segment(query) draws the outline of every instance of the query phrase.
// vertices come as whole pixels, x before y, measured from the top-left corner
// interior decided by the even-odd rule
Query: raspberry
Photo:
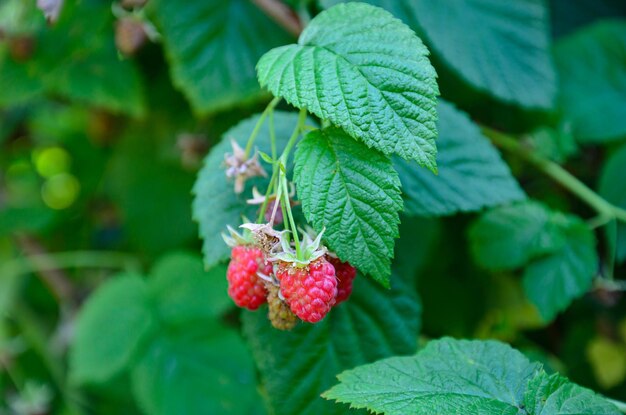
[[[269,308],[268,317],[273,327],[282,330],[290,330],[297,324],[297,318],[286,303],[279,297],[279,287],[271,283],[267,283],[266,285],[268,293],[268,304]]]
[[[227,272],[227,279],[229,284],[228,293],[237,306],[246,308],[251,310],[255,310],[262,304],[266,302],[267,292],[263,280],[257,276],[257,272],[267,275],[272,274],[272,265],[266,261],[262,252],[259,248],[239,245],[233,248],[231,254],[231,260]]]
[[[301,267],[280,260],[276,276],[280,282],[281,292],[293,312],[301,319],[306,322],[315,323],[323,319],[335,303],[335,298],[337,294],[337,281],[334,268],[325,258],[321,257],[310,262],[307,266]]]
[[[353,285],[353,281],[356,276],[356,269],[347,262],[342,262],[337,258],[328,256],[327,258],[330,263],[334,266],[337,280],[337,288],[336,305],[348,299],[351,294]]]

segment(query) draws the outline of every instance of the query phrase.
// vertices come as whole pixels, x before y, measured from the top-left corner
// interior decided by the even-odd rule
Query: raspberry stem
[[[247,159],[249,156],[253,145],[268,114],[272,112],[281,99],[280,97],[275,97],[268,105],[260,116],[250,136],[246,145],[245,152],[245,158]]]
[[[295,224],[294,218],[292,213],[288,190],[286,177],[283,173],[281,184],[283,188],[283,204],[287,212],[288,218],[290,224],[294,239],[296,250],[296,255],[298,259],[302,259],[299,238],[297,232],[297,228]]]
[[[288,220],[284,222],[287,230],[290,226],[293,236],[296,249],[296,256],[300,259],[302,254],[298,235],[290,204],[286,174],[285,172],[290,153],[302,131],[306,121],[307,113],[306,109],[301,109],[299,115],[297,124],[284,150],[280,158],[278,168],[280,172],[279,175],[279,192],[282,192],[282,199],[277,193],[277,198],[280,202],[280,203],[284,213],[286,210]]]

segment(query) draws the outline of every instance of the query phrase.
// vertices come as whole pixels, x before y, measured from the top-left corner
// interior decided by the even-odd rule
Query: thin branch
[[[58,268],[53,260],[48,256],[46,251],[39,241],[30,235],[22,234],[16,235],[17,243],[24,252],[26,257],[37,257],[37,273],[42,281],[59,301],[72,304],[74,301],[74,288],[70,282],[69,278],[62,270]]]
[[[528,148],[524,147],[519,141],[507,134],[482,126],[483,133],[497,146],[513,153],[530,163],[594,209],[603,219],[597,223],[607,222],[614,219],[626,222],[626,210],[612,204],[603,198],[574,176],[559,165],[551,161]],[[596,225],[595,220],[591,225]]]
[[[303,26],[298,16],[285,4],[278,0],[253,0],[251,1],[258,6],[261,10],[289,32],[298,38],[303,29]]]

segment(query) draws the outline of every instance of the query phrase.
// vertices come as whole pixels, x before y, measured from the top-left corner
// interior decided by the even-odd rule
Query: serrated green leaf
[[[439,135],[437,140],[438,150],[437,160],[438,174],[434,175],[412,163],[398,158],[394,158],[394,165],[400,176],[405,204],[406,215],[429,216],[437,216],[477,210],[524,199],[525,195],[515,179],[495,148],[481,133],[478,127],[472,123],[466,114],[444,101],[440,101],[437,111],[439,115],[438,125]]]
[[[549,10],[544,0],[523,0],[511,1],[489,0],[437,0],[366,0],[371,4],[385,8],[420,33],[424,33],[429,47],[454,71],[477,89],[488,93],[503,101],[514,103],[527,107],[548,108],[553,107],[556,91],[556,76],[550,53]],[[322,4],[329,6],[342,2],[337,0],[323,0]]]
[[[608,21],[588,27],[560,40],[555,46],[555,58],[559,72],[561,91],[561,103],[565,118],[573,123],[574,135],[579,141],[587,143],[605,143],[626,137],[626,23],[619,21]]]
[[[617,415],[621,413],[614,405],[599,395],[590,390],[569,382],[564,378],[557,379],[555,374],[546,380],[551,383],[546,390],[541,390],[540,399],[536,400],[537,405],[531,415],[568,415],[572,414],[581,415]],[[561,384],[555,391],[554,387]],[[548,375],[541,374],[546,377]]]
[[[263,94],[256,80],[255,65],[262,54],[274,47],[290,42],[291,38],[256,6],[248,0],[189,0],[182,2],[175,2],[168,0],[159,0],[150,3],[149,7],[153,10],[163,35],[165,48],[171,67],[173,81],[186,95],[196,112],[203,114],[232,107],[243,102],[260,98]]]
[[[525,265],[523,284],[527,296],[537,307],[544,320],[549,321],[568,306],[573,300],[583,295],[590,287],[598,265],[594,234],[582,220],[574,216],[551,211],[537,202],[528,203],[498,208],[486,213],[470,228],[469,235],[473,254],[477,262],[485,268],[496,271],[520,268]]]
[[[415,356],[390,358],[345,372],[338,376],[341,383],[324,394],[325,398],[351,404],[351,406],[392,415],[403,415],[409,413],[417,415],[445,414],[484,415],[500,414],[505,415],[516,415],[521,407],[527,382],[538,373],[540,366],[529,362],[522,354],[501,343],[493,341],[471,341],[446,339],[431,342]]]
[[[531,259],[558,251],[566,244],[566,240],[551,221],[552,217],[552,212],[540,203],[530,201],[526,203],[502,207],[486,212],[472,225],[469,231],[469,238],[473,255],[478,264],[487,269],[496,271],[519,268],[528,263]]]
[[[248,217],[253,218],[256,208],[245,203],[251,195],[249,191],[254,184],[258,185],[260,181],[251,181],[241,195],[235,195],[233,188],[233,182],[226,179],[225,170],[222,164],[226,153],[232,153],[230,138],[234,139],[240,146],[245,147],[247,140],[258,120],[259,115],[255,115],[232,128],[223,135],[224,139],[214,147],[204,161],[204,165],[198,175],[193,191],[195,197],[193,203],[193,217],[198,222],[200,237],[204,240],[203,249],[205,264],[208,268],[229,257],[230,249],[224,242],[220,234],[226,230],[227,225],[236,227],[241,224],[241,215],[244,214]],[[277,148],[284,148],[298,120],[298,114],[276,111],[274,115],[274,121]],[[254,146],[264,152],[271,153],[270,134],[267,122],[261,129]]]
[[[152,269],[148,288],[151,296],[155,301],[160,320],[169,325],[176,325],[217,318],[231,306],[232,302],[227,294],[226,266],[215,266],[210,271],[205,271],[202,259],[198,256],[182,252],[169,254],[158,261]]]
[[[333,127],[311,132],[298,145],[295,157],[294,179],[305,217],[319,233],[325,228],[324,239],[332,250],[343,260],[347,261],[385,286],[389,285],[390,259],[393,255],[394,239],[398,236],[399,212],[402,208],[400,181],[389,159],[376,151],[353,139],[339,128]]]
[[[406,26],[382,9],[359,3],[339,5],[317,15],[302,33],[297,44],[274,49],[263,56],[257,66],[259,81],[275,95],[282,97],[298,108],[304,108],[321,118],[343,128],[348,134],[387,155],[395,153],[406,159],[412,159],[434,171],[436,170],[436,98],[438,91],[435,72],[427,58],[428,51],[417,36]]]
[[[357,276],[352,296],[348,301],[333,309],[323,321],[314,325],[302,323],[290,332],[282,332],[271,328],[264,311],[254,313],[246,312],[243,317],[244,332],[261,373],[271,412],[277,415],[342,415],[347,413],[346,409],[322,400],[319,395],[334,383],[336,375],[343,370],[395,354],[409,354],[415,351],[420,322],[420,307],[417,298],[402,282],[400,278],[393,278],[391,290],[385,290],[362,276]]]
[[[529,381],[527,387],[523,402],[527,411],[533,414],[540,414],[545,406],[547,397],[551,395],[561,387],[569,382],[566,378],[557,373],[555,373],[550,375],[543,371]]]
[[[105,382],[129,367],[136,356],[141,344],[146,341],[156,324],[150,309],[146,286],[142,278],[135,275],[124,275],[114,279],[103,286],[90,297],[78,317],[76,331],[70,355],[70,376],[73,381],[79,383],[98,383]]]
[[[523,275],[523,284],[527,296],[537,307],[542,317],[547,321],[552,320],[558,312],[562,311],[575,299],[580,297],[589,290],[598,268],[598,257],[595,247],[596,241],[593,233],[583,221],[572,216],[564,217],[559,225],[559,231],[567,242],[557,251],[544,258],[536,259],[527,266]]]
[[[579,386],[571,383],[563,386],[557,390],[554,394],[549,397],[543,411],[536,415],[567,415],[571,414],[592,415],[618,415],[622,413],[616,406],[599,395],[588,389]]]
[[[495,414],[510,415],[619,415],[617,408],[593,392],[578,386],[557,375],[548,376],[539,364],[528,361],[521,353],[502,343],[494,341],[471,341],[446,338],[431,342],[414,357],[394,357],[344,372],[338,377],[341,383],[323,394],[325,398],[350,403],[352,407],[364,408],[387,415],[403,415],[409,413],[417,415],[491,415]]]
[[[147,415],[203,414],[246,415],[257,413],[260,399],[255,389],[253,362],[248,351],[238,335],[213,323],[202,327],[186,328],[184,332],[164,334],[155,340],[148,348],[142,359],[135,367],[131,375],[133,391],[140,406]]]
[[[599,182],[599,191],[600,195],[610,202],[626,210],[626,182],[624,179],[624,166],[626,166],[626,146],[621,146],[608,160],[603,167]],[[622,262],[626,260],[626,225],[620,222],[617,226],[616,257],[618,261]]]

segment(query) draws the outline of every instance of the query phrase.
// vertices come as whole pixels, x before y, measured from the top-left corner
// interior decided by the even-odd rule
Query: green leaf
[[[238,335],[215,324],[192,328],[186,328],[184,332],[166,333],[154,341],[132,372],[132,385],[135,396],[141,408],[149,415],[200,414],[239,414],[243,415],[256,413],[256,407],[260,406],[260,399],[255,389],[253,362],[248,351]]]
[[[67,2],[64,6],[59,20],[52,29],[40,36],[41,43],[37,45],[37,53],[34,57],[37,63],[38,76],[43,78],[48,91],[81,102],[115,112],[126,113],[135,116],[143,116],[145,109],[143,85],[138,71],[133,62],[119,59],[117,50],[114,43],[113,17],[110,11],[110,4],[99,2],[84,2]]]
[[[494,341],[470,341],[445,338],[431,342],[415,356],[390,358],[345,372],[338,376],[341,383],[323,394],[325,398],[350,403],[352,407],[363,408],[388,415],[403,415],[409,413],[417,415],[490,415],[494,414],[511,415],[564,415],[568,414],[585,415],[619,415],[617,408],[591,391],[578,386],[557,375],[548,376],[539,364],[528,361],[521,353],[502,343]]]
[[[193,203],[193,217],[198,222],[200,235],[203,240],[203,249],[205,265],[209,267],[229,257],[230,249],[221,238],[221,233],[226,231],[226,226],[229,225],[235,228],[241,224],[241,215],[244,214],[251,218],[255,216],[256,208],[246,204],[246,200],[250,195],[249,191],[254,184],[258,185],[260,181],[252,181],[241,195],[235,195],[233,188],[233,183],[226,178],[225,170],[222,164],[226,153],[232,153],[230,138],[234,139],[243,149],[260,116],[255,115],[232,128],[223,135],[224,139],[214,147],[206,158],[193,189],[195,196]],[[284,148],[298,120],[298,114],[275,111],[274,116],[274,122],[277,148]],[[254,146],[264,152],[271,154],[270,134],[267,122],[261,129]]]
[[[566,238],[566,243],[559,250],[544,258],[539,258],[528,265],[523,276],[523,284],[527,296],[537,307],[541,315],[546,321],[550,321],[561,311],[567,308],[573,300],[582,296],[591,288],[592,282],[598,268],[598,257],[595,247],[596,241],[593,233],[583,221],[573,216],[562,216],[558,231]]]
[[[528,263],[531,259],[559,251],[566,243],[565,238],[552,222],[552,212],[540,203],[530,201],[526,203],[502,207],[486,212],[472,225],[469,231],[469,236],[472,253],[478,264],[487,269],[495,271],[513,269],[521,267]]]
[[[624,181],[624,166],[626,166],[626,146],[623,146],[611,156],[603,167],[599,183],[599,191],[600,195],[610,202],[626,210],[626,181]],[[622,262],[626,260],[626,225],[620,222],[617,226],[616,257],[618,261]]]
[[[406,215],[431,216],[449,215],[458,212],[475,211],[485,207],[490,207],[524,199],[525,195],[495,148],[481,133],[478,127],[469,119],[467,115],[444,101],[440,101],[437,111],[439,115],[438,125],[439,135],[437,142],[438,148],[437,164],[438,168],[438,175],[434,175],[410,162],[395,157],[394,165],[400,176],[405,203],[405,211]]]
[[[122,275],[112,280],[101,287],[91,296],[78,316],[76,332],[70,355],[71,380],[78,383],[100,383],[105,382],[129,367],[141,346],[155,329],[155,321],[151,313],[145,282],[141,277],[134,275]]]
[[[585,415],[616,415],[621,412],[610,402],[588,389],[583,388],[571,382],[566,378],[557,374],[549,375],[543,371],[529,382],[528,389],[524,401],[526,407],[530,414],[537,415],[566,415],[570,414]]]
[[[398,236],[399,212],[402,208],[400,182],[390,160],[376,151],[353,139],[338,127],[310,132],[298,145],[295,157],[294,179],[305,216],[318,232],[325,228],[324,238],[328,245],[342,260],[347,261],[385,286],[389,286],[390,262],[394,248],[394,239]]]
[[[562,311],[575,299],[581,296],[589,290],[598,267],[598,259],[595,247],[595,238],[593,233],[583,221],[574,216],[551,211],[539,203],[529,202],[527,203],[499,208],[486,213],[471,227],[469,233],[472,251],[477,262],[485,268],[498,271],[518,268],[526,265],[523,278],[523,284],[527,296],[537,307],[544,320],[549,321]]]
[[[348,134],[387,155],[395,153],[406,159],[413,159],[432,170],[436,171],[436,98],[438,91],[435,72],[427,58],[428,52],[422,42],[410,29],[384,10],[360,3],[351,3],[336,6],[316,16],[301,34],[297,45],[290,45],[275,49],[264,55],[257,66],[259,81],[275,95],[282,97],[298,108],[304,108],[321,118],[343,128]]]
[[[215,319],[227,310],[233,304],[227,294],[226,266],[217,266],[206,272],[201,258],[191,254],[181,252],[169,254],[158,261],[153,267],[149,284],[150,295],[154,299],[161,320],[167,324],[175,325],[185,323],[189,323],[199,320]]]
[[[262,376],[263,386],[267,394],[271,412],[282,415],[311,415],[315,414],[342,415],[348,412],[343,408],[325,401],[318,396],[334,383],[335,375],[346,369],[395,354],[409,354],[415,351],[420,322],[420,307],[417,298],[402,282],[402,278],[393,278],[391,291],[385,290],[362,276],[357,276],[352,296],[348,301],[333,309],[323,321],[314,325],[302,323],[289,332],[277,331],[270,326],[264,311],[254,313],[246,312],[243,317],[244,331]]]
[[[261,10],[248,0],[189,0],[182,2],[175,2],[168,0],[159,0],[149,4],[160,26],[168,59],[170,63],[174,84],[184,92],[197,113],[203,114],[232,107],[243,102],[260,98],[262,94],[255,77],[255,64],[264,52],[272,48],[289,42],[292,38],[269,19]]]
[[[489,93],[498,99],[527,107],[548,108],[553,107],[556,91],[556,75],[550,53],[549,13],[545,0],[523,0],[511,1],[489,0],[441,0],[437,1],[423,0],[368,0],[367,2],[388,10],[420,33],[424,33],[429,47],[454,71],[463,79],[479,90]],[[324,0],[322,4],[331,5],[340,2],[336,0]]]
[[[560,40],[555,47],[555,58],[559,72],[561,91],[561,103],[565,118],[573,123],[574,135],[579,141],[587,143],[604,143],[626,137],[626,22],[616,21],[608,21],[588,27]]]
[[[338,376],[341,383],[324,394],[324,398],[350,403],[352,407],[363,408],[389,415],[403,415],[409,413],[417,415],[447,414],[484,415],[500,414],[505,415],[515,415],[520,413],[526,385],[540,371],[540,365],[531,363],[520,353],[501,343],[493,341],[470,341],[445,338],[430,343],[415,356],[390,358],[345,372]]]
[[[529,381],[527,387],[523,402],[528,411],[533,414],[541,414],[543,409],[545,408],[546,401],[545,397],[552,395],[555,392],[562,386],[570,382],[566,378],[556,373],[550,375],[546,373],[545,369]]]

